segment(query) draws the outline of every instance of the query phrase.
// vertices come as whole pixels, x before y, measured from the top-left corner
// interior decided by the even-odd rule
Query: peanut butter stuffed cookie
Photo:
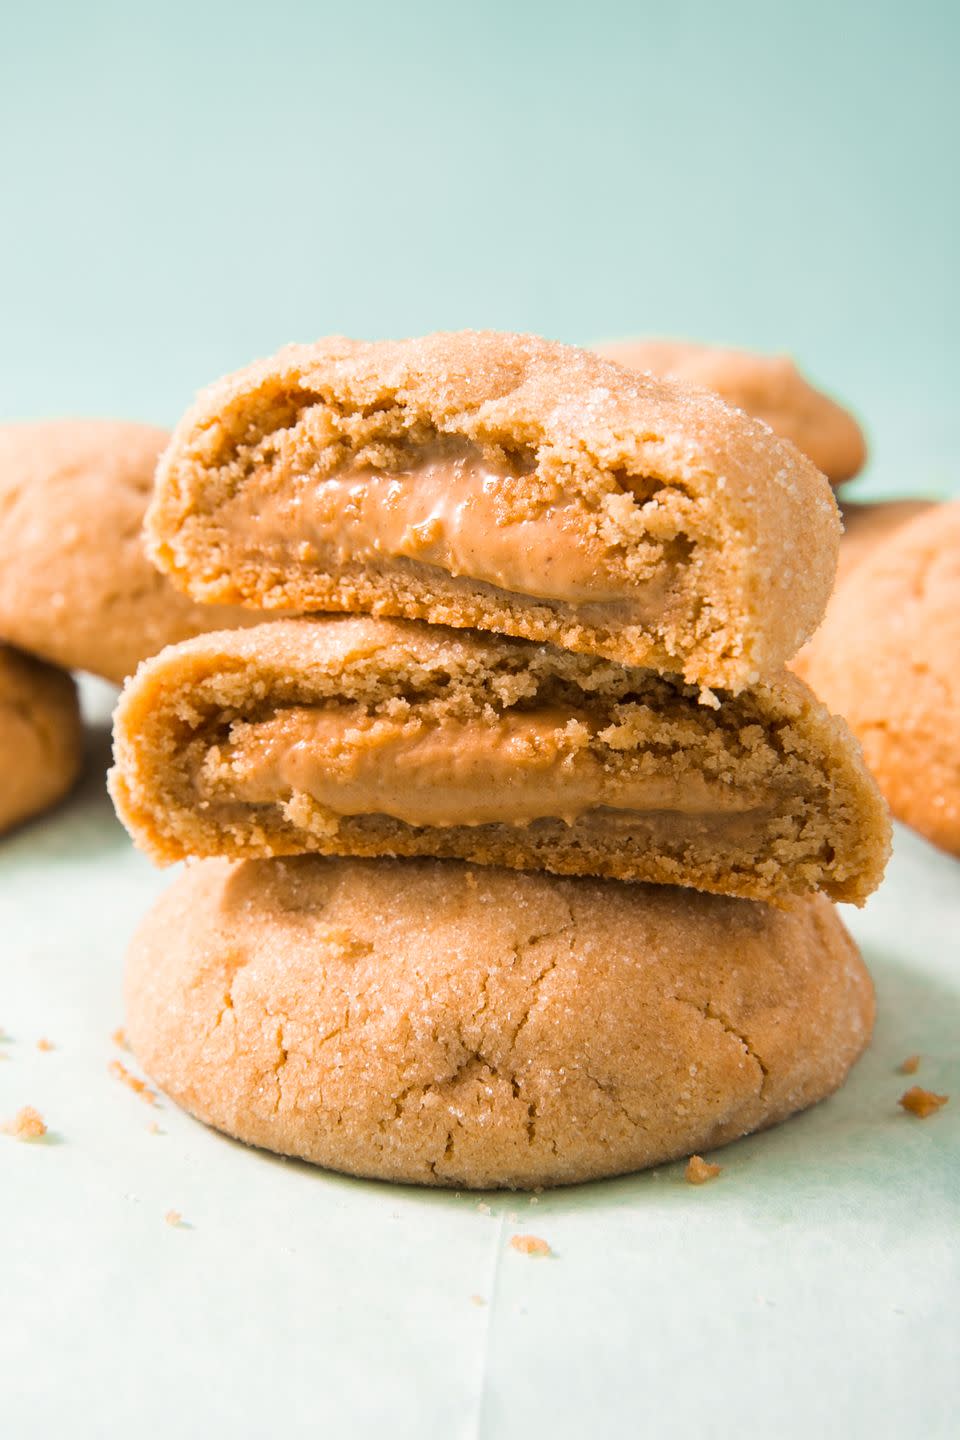
[[[639,339],[610,342],[593,347],[601,354],[631,369],[710,389],[732,405],[765,422],[777,434],[792,441],[836,485],[857,475],[866,461],[866,445],[860,426],[849,412],[807,382],[791,359],[677,340]]]
[[[148,425],[98,420],[62,420],[0,426],[0,637],[65,668],[88,671],[118,683],[144,658],[167,644],[210,628],[251,622],[249,612],[205,609],[189,601],[154,569],[143,552],[141,529],[157,458],[169,435]]]
[[[833,599],[826,620],[809,648],[804,667],[810,684],[830,706],[844,715],[861,741],[867,761],[895,815],[947,851],[960,855],[960,501],[934,507],[897,531],[859,564]]]
[[[415,341],[368,343],[337,339],[287,349],[211,386],[181,421],[160,464],[146,527],[153,560],[196,600],[273,609],[362,611],[494,631],[681,674],[693,683],[740,688],[787,660],[817,625],[832,586],[841,524],[829,486],[811,462],[760,424],[708,394],[631,373],[589,353],[530,337],[489,333],[439,334]]]
[[[192,855],[248,857],[303,853],[454,856],[483,864],[689,885],[703,890],[774,900],[820,888],[834,898],[860,902],[879,883],[889,843],[886,810],[847,726],[828,714],[798,679],[785,673],[708,706],[680,679],[526,641],[367,617],[323,617],[198,637],[147,661],[124,692],[115,719],[116,766],[110,781],[117,810],[138,843],[162,863]]]
[[[71,677],[62,671],[6,646],[0,646],[0,833],[52,806],[68,792],[80,772],[82,740],[77,690]]]
[[[788,911],[689,891],[519,874],[438,861],[327,860],[309,857],[287,861],[203,861],[187,868],[141,925],[128,958],[126,1035],[145,1070],[175,1101],[207,1123],[245,1142],[356,1175],[435,1185],[474,1187],[557,1185],[630,1171],[719,1146],[807,1107],[837,1089],[870,1036],[874,1006],[869,976],[833,908],[820,896],[798,902]]]

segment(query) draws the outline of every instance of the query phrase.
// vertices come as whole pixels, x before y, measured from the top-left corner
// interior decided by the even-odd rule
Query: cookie
[[[861,902],[880,880],[889,842],[885,808],[846,727],[827,713],[796,678],[785,675],[706,706],[683,681],[530,642],[371,617],[320,617],[204,636],[169,649],[143,666],[124,693],[116,714],[112,791],[119,814],[139,845],[161,862],[223,854],[237,858],[299,853],[450,856],[485,864],[670,883],[767,900],[821,888],[834,898]]]
[[[363,861],[307,857],[286,861],[199,861],[182,873],[141,925],[128,954],[125,1033],[145,1071],[179,1104],[205,1122],[245,1142],[356,1175],[457,1187],[557,1185],[631,1171],[727,1143],[817,1102],[838,1087],[870,1036],[874,1005],[869,975],[834,909],[820,896],[797,902],[789,911],[690,891],[518,874],[439,861]]]
[[[937,502],[923,499],[904,499],[882,502],[842,502],[841,513],[844,530],[841,540],[835,589],[839,588],[860,563],[897,530],[910,521],[929,511]]]
[[[527,336],[466,332],[398,342],[367,343],[338,339],[289,348],[211,386],[183,418],[161,462],[146,526],[154,562],[198,600],[302,611],[360,611],[493,631],[682,674],[691,682],[740,688],[790,657],[817,625],[832,586],[840,526],[830,487],[811,463],[761,425],[707,394],[630,373],[589,353]]]
[[[706,388],[721,396],[728,403],[765,422],[777,434],[793,442],[836,485],[857,475],[866,461],[866,443],[859,424],[849,412],[809,384],[789,357],[765,355],[684,341],[652,339],[614,341],[593,347],[598,353],[628,368]]]
[[[82,737],[77,691],[72,678],[63,671],[0,644],[0,833],[51,807],[70,790],[79,773],[82,751]]]
[[[251,622],[248,611],[206,610],[187,599],[156,571],[143,552],[141,530],[157,457],[168,437],[166,432],[147,425],[98,420],[65,420],[0,426],[0,637],[65,668],[89,671],[119,684],[143,658],[171,643],[207,629]]]
[[[826,620],[809,648],[805,669],[810,684],[831,708],[843,714],[860,739],[866,759],[895,815],[949,853],[960,855],[960,501],[936,506],[896,531],[859,564],[835,596]]]

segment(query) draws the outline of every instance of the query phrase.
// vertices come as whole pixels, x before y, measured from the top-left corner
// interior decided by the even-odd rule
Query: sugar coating
[[[118,684],[145,658],[172,642],[211,628],[248,623],[251,617],[243,611],[205,610],[186,599],[151,566],[143,551],[141,529],[158,456],[168,438],[168,432],[149,425],[107,420],[59,420],[0,425],[0,636],[66,669],[86,670]]]
[[[866,442],[856,419],[845,409],[809,383],[788,356],[762,354],[686,341],[655,339],[612,341],[592,348],[627,368],[701,386],[716,393],[725,401],[769,425],[775,433],[793,442],[836,485],[855,476],[866,462]]]
[[[868,973],[831,904],[818,896],[783,909],[662,886],[644,887],[477,868],[442,861],[303,859],[188,865],[143,922],[129,950],[126,980],[127,1032],[140,1064],[171,1097],[196,1116],[240,1140],[354,1174],[460,1188],[552,1186],[621,1173],[714,1148],[812,1104],[837,1088],[869,1038],[875,1005]]]
[[[146,526],[153,561],[195,599],[270,609],[363,611],[499,632],[678,673],[702,685],[739,688],[785,662],[815,629],[832,586],[841,527],[827,480],[793,445],[709,393],[635,374],[589,353],[532,337],[488,332],[462,332],[406,341],[366,343],[338,338],[286,349],[210,386],[180,422],[162,459]],[[438,440],[468,443],[516,478],[501,491],[498,527],[533,518],[560,497],[566,518],[555,539],[573,550],[600,543],[622,575],[622,603],[609,607],[549,601],[401,556],[362,559],[318,553],[309,525],[269,534],[257,518],[262,508],[280,504],[290,518],[344,465],[402,472]],[[634,584],[647,586],[642,618],[630,608]]]

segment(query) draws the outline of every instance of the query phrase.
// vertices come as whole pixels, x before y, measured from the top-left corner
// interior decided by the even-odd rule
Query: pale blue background
[[[953,449],[960,297],[956,278],[959,6],[950,0],[778,3],[566,3],[562,0],[295,3],[6,3],[1,44],[0,416],[100,413],[172,422],[200,384],[288,341],[335,331],[371,337],[467,326],[527,329],[578,342],[629,332],[677,333],[792,353],[862,414],[875,446],[866,491],[953,491],[960,479]]]

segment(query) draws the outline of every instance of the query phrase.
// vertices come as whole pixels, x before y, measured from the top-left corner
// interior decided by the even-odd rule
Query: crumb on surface
[[[470,1298],[472,1304],[479,1307],[485,1306],[487,1303],[486,1298],[478,1294],[473,1294]]]
[[[518,1234],[511,1237],[510,1244],[512,1248],[523,1254],[540,1257],[550,1256],[552,1252],[549,1243],[542,1238],[532,1235],[522,1235]]]
[[[693,1155],[689,1159],[683,1176],[687,1182],[694,1185],[701,1185],[717,1177],[721,1172],[722,1167],[718,1164],[708,1162],[698,1155]]]
[[[153,1119],[147,1127],[148,1133],[159,1135],[163,1133],[157,1121]]]
[[[175,1228],[180,1226],[183,1218],[181,1212],[174,1209],[170,1209],[165,1213],[164,1218],[166,1224]]]
[[[36,1045],[37,1050],[44,1052],[54,1051],[55,1047],[51,1041],[45,1037],[42,1037],[37,1040]]]
[[[117,1027],[112,1033],[110,1037],[113,1044],[119,1048],[127,1050],[129,1047],[123,1027]]]
[[[949,1096],[945,1095],[940,1095],[919,1086],[913,1086],[902,1095],[898,1102],[903,1109],[921,1119],[927,1118],[948,1103]]]
[[[118,1060],[113,1060],[108,1067],[109,1072],[149,1104],[154,1105],[158,1102],[156,1092],[149,1088],[144,1081],[135,1076]]]
[[[914,1054],[905,1058],[898,1067],[899,1073],[910,1075],[915,1074],[919,1067],[921,1056],[918,1054]]]
[[[47,1126],[39,1112],[34,1107],[24,1106],[17,1114],[11,1122],[4,1126],[5,1131],[21,1141],[28,1141],[38,1139],[47,1134]]]
[[[478,1212],[484,1215],[489,1215],[491,1212],[491,1208],[488,1203],[481,1201],[477,1203],[477,1207]]]

